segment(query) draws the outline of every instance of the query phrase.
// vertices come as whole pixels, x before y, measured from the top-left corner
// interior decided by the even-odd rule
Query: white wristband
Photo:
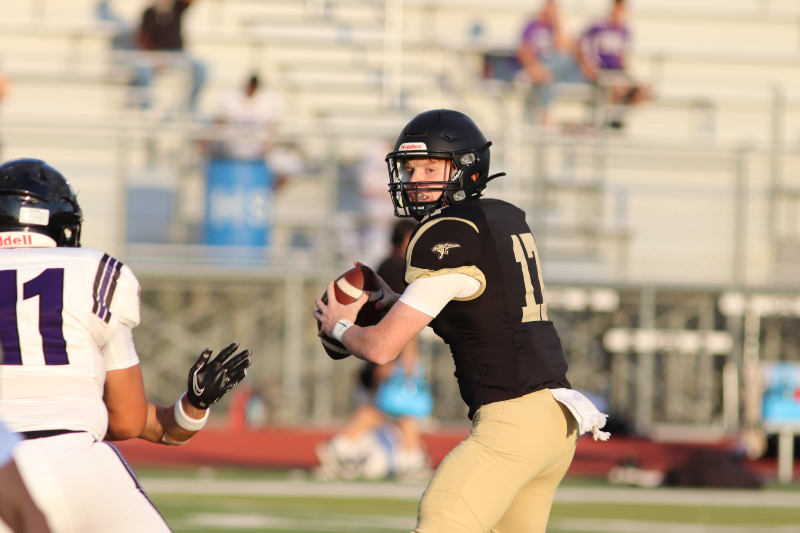
[[[182,400],[186,393],[184,392],[180,399],[175,403],[174,412],[174,418],[177,425],[181,428],[187,431],[198,431],[204,427],[208,419],[210,410],[206,409],[204,416],[200,419],[189,417],[185,412],[182,406]]]
[[[342,337],[346,330],[355,325],[351,321],[344,319],[340,319],[334,326],[332,330],[332,337],[338,341],[342,343]]]

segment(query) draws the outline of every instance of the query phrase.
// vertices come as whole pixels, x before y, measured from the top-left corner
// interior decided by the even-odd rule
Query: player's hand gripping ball
[[[358,264],[338,277],[334,283],[334,292],[337,302],[344,304],[350,304],[357,300],[365,291],[369,291],[370,295],[368,300],[358,313],[355,324],[361,326],[368,326],[377,324],[385,313],[376,309],[374,304],[382,298],[381,286],[374,271],[365,265]],[[326,334],[321,334],[320,339],[327,354],[332,358],[337,360],[345,358],[351,355],[348,349],[341,343]],[[322,302],[327,303],[327,289],[321,297]],[[318,333],[322,324],[317,320],[317,327]]]

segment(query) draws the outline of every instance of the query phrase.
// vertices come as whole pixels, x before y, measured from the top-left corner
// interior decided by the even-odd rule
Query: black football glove
[[[238,348],[238,343],[231,343],[214,358],[209,360],[212,353],[207,347],[200,355],[189,371],[186,397],[192,405],[200,409],[206,409],[220,399],[223,395],[234,387],[245,377],[247,368],[252,362],[250,349],[246,349],[234,356],[230,357]]]

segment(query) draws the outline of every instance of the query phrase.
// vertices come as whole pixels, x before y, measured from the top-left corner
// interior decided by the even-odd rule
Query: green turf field
[[[262,531],[273,533],[392,533],[410,531],[414,524],[418,496],[424,487],[420,484],[354,482],[321,482],[282,472],[207,470],[199,471],[143,470],[139,472],[143,486],[176,533],[202,532],[207,533]],[[800,486],[785,488],[766,488],[760,491],[673,489],[643,489],[612,487],[600,482],[569,479],[560,487],[552,512],[549,533],[800,533]]]

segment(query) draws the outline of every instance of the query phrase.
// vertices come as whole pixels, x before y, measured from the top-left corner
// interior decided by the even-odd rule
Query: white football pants
[[[32,497],[45,514],[54,533],[163,533],[171,530],[140,487],[133,471],[116,448],[108,442],[97,442],[90,434],[81,432],[23,441],[14,449],[14,457]],[[0,520],[0,533],[11,532]]]

